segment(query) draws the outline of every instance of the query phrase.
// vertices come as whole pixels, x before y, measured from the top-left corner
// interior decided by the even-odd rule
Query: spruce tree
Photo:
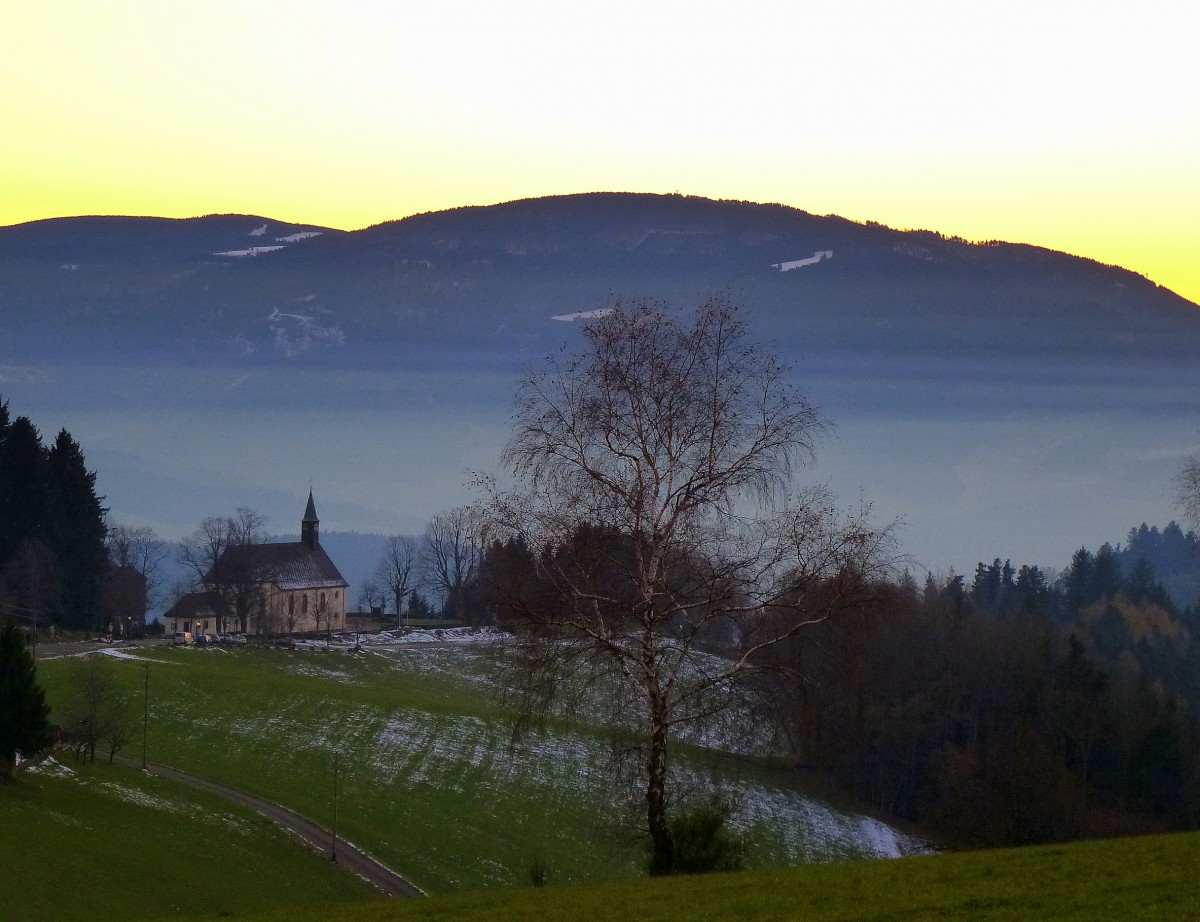
[[[98,626],[101,614],[101,589],[107,561],[105,509],[95,491],[96,474],[87,470],[80,445],[63,428],[46,454],[48,492],[44,523],[45,539],[57,558],[63,577],[62,605],[64,617],[69,625],[79,628]]]
[[[46,510],[46,477],[44,452],[38,430],[28,418],[21,416],[5,428],[0,446],[0,570],[12,559],[26,541],[41,538]]]
[[[0,632],[0,775],[11,777],[15,768],[17,753],[29,756],[49,746],[51,737],[48,721],[49,710],[43,691],[36,678],[36,666],[26,646],[24,634],[10,618]]]

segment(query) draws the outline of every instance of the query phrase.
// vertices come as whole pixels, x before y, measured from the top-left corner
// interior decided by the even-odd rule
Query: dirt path
[[[176,769],[149,761],[146,769],[155,775],[199,789],[204,790],[249,807],[289,830],[293,831],[319,851],[329,854],[332,842],[332,832],[293,811],[247,792]],[[425,895],[419,888],[344,840],[339,839],[336,844],[336,860],[339,865],[369,882],[388,895],[409,897]],[[118,756],[118,760],[133,767],[140,767],[140,760]]]

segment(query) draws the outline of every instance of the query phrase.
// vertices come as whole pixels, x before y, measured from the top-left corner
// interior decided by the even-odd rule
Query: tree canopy
[[[513,592],[513,580],[491,587],[497,611],[522,640],[514,687],[522,715],[535,718],[575,685],[606,688],[615,722],[638,735],[653,871],[670,872],[675,859],[668,821],[668,740],[676,733],[744,700],[771,647],[860,598],[886,556],[889,533],[868,527],[866,513],[844,516],[821,487],[793,490],[794,474],[811,459],[826,423],[790,379],[790,369],[752,340],[735,304],[714,297],[686,314],[648,301],[619,302],[586,325],[581,348],[559,354],[522,377],[514,403],[514,430],[502,456],[511,489],[485,481],[484,536],[494,552],[532,562],[539,589]]]
[[[12,619],[8,619],[0,630],[0,772],[6,777],[12,774],[18,754],[30,756],[47,747],[51,741],[48,720],[49,709],[43,691],[36,678],[36,666],[26,645],[25,634]]]
[[[38,428],[24,415],[10,421],[7,403],[0,402],[0,600],[24,612],[37,612],[42,623],[56,622],[71,628],[96,628],[101,616],[101,587],[107,563],[105,545],[106,530],[104,500],[95,492],[96,474],[88,470],[81,447],[64,428],[49,448],[43,446]]]

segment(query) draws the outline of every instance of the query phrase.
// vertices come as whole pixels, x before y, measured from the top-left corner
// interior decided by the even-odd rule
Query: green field
[[[150,756],[266,795],[328,824],[332,819],[332,751],[341,752],[338,830],[435,894],[424,900],[387,900],[253,813],[121,766],[44,767],[0,788],[0,920],[49,920],[249,917],[265,922],[383,922],[387,920],[637,920],[1074,919],[1189,918],[1200,903],[1200,833],[990,852],[774,867],[800,858],[859,858],[889,833],[873,820],[810,800],[789,775],[688,751],[683,771],[713,777],[742,796],[741,823],[755,837],[754,872],[661,880],[639,879],[641,852],[616,825],[602,739],[585,727],[558,726],[510,756],[504,748],[508,725],[489,679],[486,656],[475,649],[421,648],[367,655],[250,649],[199,651],[157,647],[109,664],[133,702],[140,708],[146,660],[150,662]],[[39,664],[52,701],[62,702],[65,661]],[[526,887],[528,866],[536,858],[551,866],[551,885]],[[126,753],[140,756],[140,737]]]
[[[848,922],[854,920],[989,920],[1077,922],[1195,919],[1200,905],[1200,834],[1187,834],[865,862],[818,865],[740,873],[534,889],[480,892],[403,902],[392,901],[299,912],[275,912],[253,917],[258,922],[364,922],[583,922],[621,920],[644,922],[791,922]]]
[[[545,731],[509,753],[507,715],[497,707],[486,654],[472,648],[418,647],[364,655],[250,648],[198,650],[157,647],[137,652],[141,660],[115,659],[111,665],[140,708],[145,659],[150,661],[149,757],[263,795],[330,825],[333,811],[333,752],[340,752],[338,831],[431,893],[526,883],[531,862],[546,862],[553,881],[590,881],[640,875],[644,856],[623,820],[637,790],[616,794],[607,768],[608,744],[593,728],[560,726]],[[893,833],[877,821],[815,801],[797,786],[795,775],[692,752],[680,762],[681,776],[699,787],[716,778],[740,803],[738,823],[751,835],[755,865],[862,857],[921,848],[919,842]],[[62,702],[64,662],[49,659],[39,667],[52,702]],[[140,736],[126,751],[140,755]]]
[[[260,816],[204,794],[119,766],[48,762],[36,770],[22,772],[17,782],[0,784],[0,919],[10,922],[64,922],[101,919],[151,919],[185,915],[226,915],[268,908],[327,907],[332,903],[369,899],[374,891]]]

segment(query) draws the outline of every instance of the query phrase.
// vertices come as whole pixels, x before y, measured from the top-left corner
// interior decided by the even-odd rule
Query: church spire
[[[301,524],[301,542],[311,549],[318,545],[319,523],[310,486],[307,506]]]

